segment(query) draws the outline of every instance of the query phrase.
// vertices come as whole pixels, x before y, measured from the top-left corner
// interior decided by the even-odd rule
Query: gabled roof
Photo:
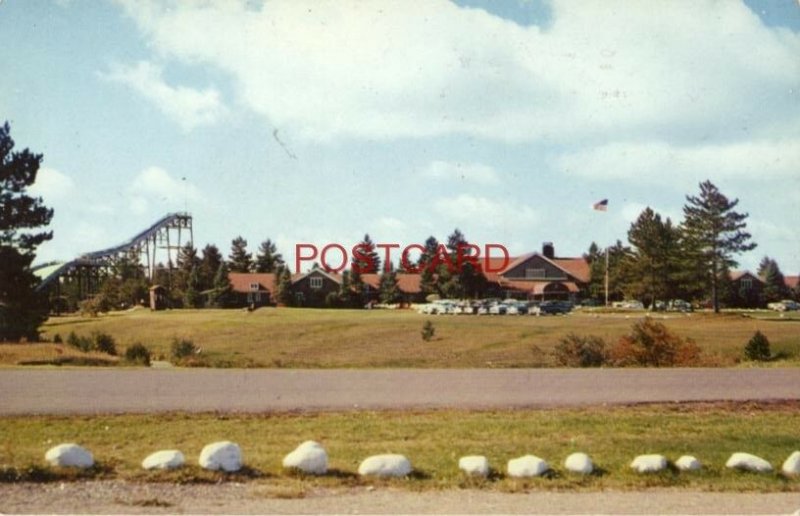
[[[326,277],[337,284],[341,284],[342,280],[341,275],[334,273],[328,272],[323,269],[317,268],[304,273],[292,276],[292,283],[296,283],[302,280],[307,277],[315,274],[319,274]]]
[[[421,280],[421,274],[416,274],[398,273],[396,276],[398,289],[404,293],[409,294],[415,294],[421,292],[420,286]],[[380,286],[380,274],[371,273],[361,274],[362,281],[375,290],[379,290]]]
[[[251,284],[258,284],[258,290],[272,292],[275,286],[276,274],[272,273],[244,273],[230,272],[228,277],[234,291],[241,292],[254,292],[251,288]]]
[[[497,281],[503,277],[505,273],[511,270],[530,259],[537,256],[563,271],[568,275],[573,277],[580,282],[587,283],[590,281],[590,268],[588,263],[583,257],[571,258],[548,258],[539,253],[533,252],[516,257],[511,257],[507,265],[499,272],[489,272],[485,274],[489,281]],[[495,269],[502,266],[503,262],[503,258],[490,258],[489,267]]]
[[[751,278],[763,283],[763,281],[758,276],[747,270],[740,271],[731,271],[730,276],[732,281],[737,281],[746,276],[750,276]]]

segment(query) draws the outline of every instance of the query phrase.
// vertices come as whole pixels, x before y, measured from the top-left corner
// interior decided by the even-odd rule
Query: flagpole
[[[607,308],[609,305],[608,293],[609,281],[609,248],[610,247],[606,246],[605,253],[605,279],[604,283],[605,289],[605,307]]]

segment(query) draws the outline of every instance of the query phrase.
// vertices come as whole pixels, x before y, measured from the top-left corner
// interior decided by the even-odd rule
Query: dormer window
[[[253,291],[258,291],[259,289],[259,284],[257,283],[250,283],[250,290]]]

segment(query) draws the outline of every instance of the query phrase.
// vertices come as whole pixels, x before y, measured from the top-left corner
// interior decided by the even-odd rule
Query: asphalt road
[[[76,369],[0,369],[0,415],[25,414],[75,414],[184,411],[191,412],[216,411],[254,412],[299,410],[303,411],[365,409],[460,408],[472,409],[522,407],[569,406],[655,402],[742,400],[783,400],[800,398],[800,368],[744,369],[622,369],[386,370],[263,370],[177,369]]]

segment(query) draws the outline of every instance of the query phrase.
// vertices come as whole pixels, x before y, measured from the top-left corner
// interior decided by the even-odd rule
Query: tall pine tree
[[[42,159],[42,154],[32,154],[28,149],[13,152],[14,142],[10,135],[10,126],[6,122],[0,129],[0,341],[14,341],[24,338],[35,341],[38,337],[38,328],[47,316],[46,299],[34,291],[39,279],[30,271],[36,249],[40,244],[52,238],[52,232],[34,230],[49,225],[53,215],[53,210],[45,207],[41,198],[27,195],[27,188],[34,184]]]
[[[260,273],[273,273],[285,263],[281,254],[277,252],[277,245],[269,239],[267,240],[261,243],[259,249],[255,262],[255,272]]]
[[[251,272],[253,264],[251,254],[247,252],[247,240],[240,236],[238,236],[232,241],[231,248],[231,252],[229,256],[229,268],[230,272],[245,273]]]
[[[720,275],[725,269],[729,269],[738,265],[732,256],[754,249],[756,244],[750,241],[751,235],[745,231],[748,214],[735,211],[739,199],[729,200],[714,184],[707,180],[700,184],[700,195],[686,197],[687,203],[683,209],[685,219],[682,228],[687,244],[686,249],[696,264],[702,268],[709,286],[712,304],[715,312],[719,313],[719,297],[718,288]]]

